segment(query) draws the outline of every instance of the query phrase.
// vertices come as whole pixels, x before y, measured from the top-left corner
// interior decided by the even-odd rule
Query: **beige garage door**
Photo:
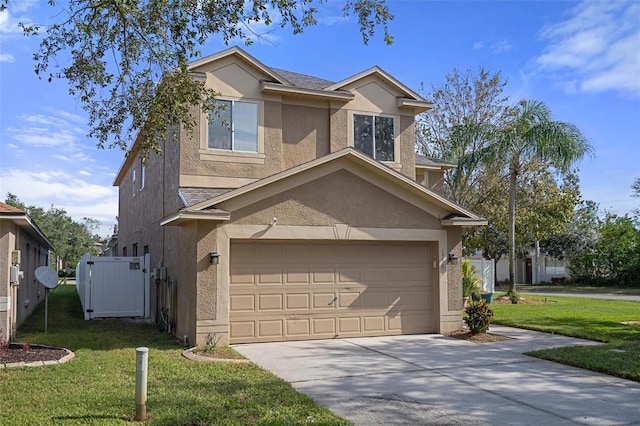
[[[230,273],[230,343],[337,338],[344,337],[410,334],[433,332],[433,290],[431,272],[432,257],[430,244],[382,243],[334,243],[316,242],[292,243],[278,241],[232,242]]]

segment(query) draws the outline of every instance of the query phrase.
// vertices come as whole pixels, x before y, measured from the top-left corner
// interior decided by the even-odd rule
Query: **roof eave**
[[[230,213],[219,211],[213,212],[205,210],[203,211],[180,211],[163,219],[160,224],[162,226],[182,226],[187,223],[197,220],[224,221],[230,220]]]
[[[9,214],[0,214],[0,219],[10,220],[22,228],[30,229],[35,236],[41,240],[44,244],[48,246],[50,250],[54,250],[55,248],[51,242],[44,234],[40,229],[37,224],[33,221],[29,215],[25,213],[13,213]]]
[[[454,217],[452,218],[442,219],[441,222],[442,226],[484,226],[488,225],[488,220],[483,218],[477,217]]]
[[[286,86],[277,83],[262,81],[261,84],[261,91],[267,93],[272,93],[288,95],[294,95],[311,97],[348,102],[352,100],[356,96],[351,93],[341,92],[336,92],[321,90],[317,90]]]
[[[399,97],[396,99],[396,103],[399,108],[403,108],[412,109],[416,115],[420,113],[425,112],[433,108],[434,104],[430,102],[425,100],[421,100],[411,99],[403,97]]]

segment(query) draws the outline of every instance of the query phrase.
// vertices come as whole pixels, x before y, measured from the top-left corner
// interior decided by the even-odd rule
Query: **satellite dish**
[[[52,289],[58,286],[58,279],[56,271],[51,268],[47,266],[39,266],[35,271],[35,275],[37,280],[43,285],[49,289]]]

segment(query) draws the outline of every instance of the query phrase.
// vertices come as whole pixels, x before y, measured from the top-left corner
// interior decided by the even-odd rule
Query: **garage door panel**
[[[338,332],[347,334],[356,333],[360,333],[361,331],[360,323],[361,317],[344,317],[342,318],[338,318]]]
[[[378,308],[383,308],[387,306],[386,299],[386,293],[382,291],[365,291],[361,296],[363,308],[375,309]]]
[[[230,272],[230,285],[251,285],[255,284],[255,272],[253,267],[247,267],[235,266]]]
[[[287,331],[287,336],[310,336],[310,318],[304,319],[292,319],[286,321]]]
[[[315,310],[322,309],[335,309],[335,305],[334,303],[336,299],[336,293],[313,293],[313,307]]]
[[[281,244],[275,243],[263,243],[255,246],[255,257],[252,261],[263,264],[280,264],[283,259],[283,248]]]
[[[306,294],[294,294],[288,293],[290,294],[286,294],[286,310],[310,310],[310,295],[305,293]]]
[[[283,270],[280,268],[256,268],[256,274],[257,278],[256,282],[260,285],[282,284],[283,282],[282,278],[283,274]]]
[[[364,332],[386,332],[385,321],[385,316],[369,316],[364,318]]]
[[[312,330],[314,335],[327,335],[336,336],[336,319],[332,317],[330,318],[311,318],[312,324]]]
[[[340,292],[338,298],[338,308],[359,308],[361,305],[360,296],[360,292]]]
[[[254,321],[236,321],[230,323],[230,335],[237,339],[253,339],[256,337],[255,332],[255,325]]]
[[[361,269],[352,267],[338,267],[338,283],[357,283],[361,282]]]
[[[431,268],[432,260],[429,244],[316,242],[235,242],[231,243],[230,286],[230,342],[234,343],[384,335],[433,332]],[[269,251],[275,251],[275,255],[264,255]]]
[[[258,311],[281,311],[283,308],[283,294],[262,294],[258,296]]]
[[[255,296],[251,294],[248,295],[234,295],[230,296],[230,312],[236,312],[247,311],[251,312],[255,311]]]
[[[312,275],[314,284],[335,284],[335,270],[332,268],[314,268]]]
[[[311,280],[310,279],[310,273],[308,268],[291,268],[286,271],[285,278],[285,284],[289,285],[296,284],[309,284]]]
[[[263,320],[259,321],[258,329],[259,331],[258,338],[283,338],[283,321],[278,319],[279,320]]]

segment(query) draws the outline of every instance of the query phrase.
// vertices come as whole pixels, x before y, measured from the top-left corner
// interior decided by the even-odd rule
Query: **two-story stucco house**
[[[460,328],[462,303],[460,278],[461,226],[485,225],[486,221],[441,196],[443,170],[453,165],[414,154],[414,116],[432,105],[377,66],[337,83],[270,67],[238,48],[231,48],[190,64],[191,71],[220,93],[219,101],[226,106],[220,114],[200,115],[194,138],[182,133],[178,140],[163,142],[163,155],[152,155],[146,167],[140,160],[135,143],[113,183],[119,187],[119,256],[151,254],[151,264],[159,268],[151,297],[156,320],[168,322],[175,334],[199,345],[215,333],[221,344],[441,332]]]

